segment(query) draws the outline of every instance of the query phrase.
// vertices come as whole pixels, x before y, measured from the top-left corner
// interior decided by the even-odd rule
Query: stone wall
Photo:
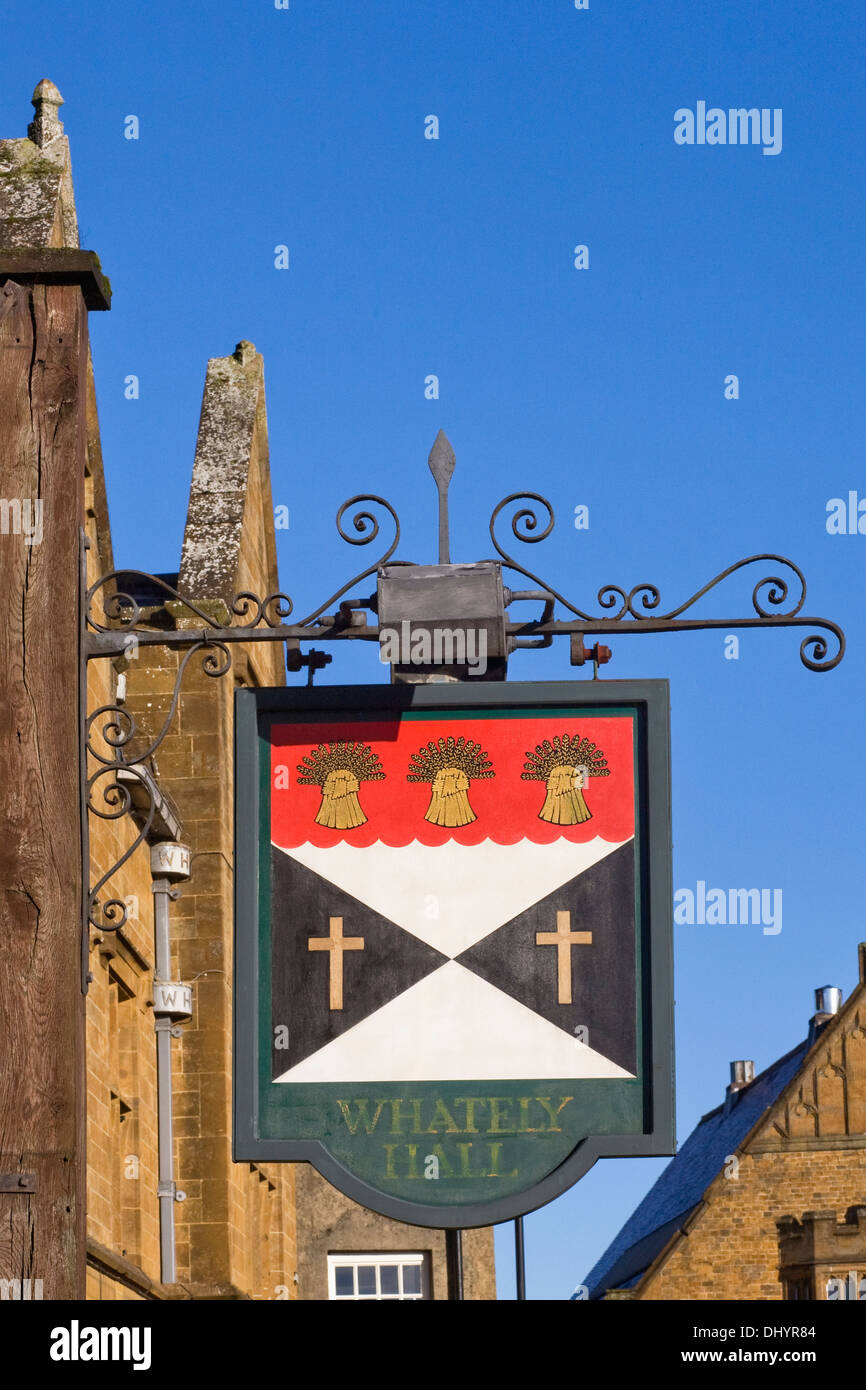
[[[306,1300],[327,1300],[327,1256],[333,1254],[414,1252],[425,1254],[432,1298],[440,1301],[448,1298],[445,1232],[407,1225],[381,1216],[358,1205],[338,1192],[308,1165],[297,1165],[299,1273],[299,1298]],[[492,1228],[463,1231],[464,1298],[468,1300],[494,1300],[496,1296]]]

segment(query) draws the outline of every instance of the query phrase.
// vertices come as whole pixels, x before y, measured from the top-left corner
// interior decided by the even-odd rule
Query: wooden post
[[[0,494],[14,520],[16,501],[32,520],[41,500],[41,537],[0,532],[0,1017],[0,1173],[34,1173],[35,1191],[26,1195],[0,1193],[0,1279],[42,1280],[45,1298],[83,1298],[85,1235],[85,1150],[84,1001],[80,980],[81,851],[78,806],[78,560],[83,508],[87,342],[86,310],[79,286],[7,283],[0,290]]]
[[[29,140],[3,142],[26,171],[0,192],[0,1059],[0,1280],[23,1281],[2,1288],[3,1297],[83,1298],[85,1277],[85,1123],[84,1008],[80,964],[82,871],[79,807],[79,549],[84,503],[88,342],[85,284],[93,281],[94,271],[80,268],[88,253],[65,254],[75,227],[67,158],[52,85],[42,82],[33,98],[38,113]],[[14,199],[20,196],[29,213],[43,200],[49,238],[23,247]]]

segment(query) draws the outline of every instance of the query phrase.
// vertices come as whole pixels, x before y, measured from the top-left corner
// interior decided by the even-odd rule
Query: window
[[[328,1280],[329,1300],[420,1300],[429,1298],[426,1256],[422,1253],[402,1253],[396,1254],[333,1254],[328,1256]]]
[[[788,1280],[785,1285],[784,1299],[788,1301],[811,1301],[813,1296],[812,1291],[812,1284],[810,1278],[801,1278],[803,1279]]]

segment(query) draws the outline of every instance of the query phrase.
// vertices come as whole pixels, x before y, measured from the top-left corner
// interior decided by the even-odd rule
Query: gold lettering
[[[522,1133],[536,1133],[545,1132],[544,1127],[540,1129],[529,1126],[528,1121],[528,1108],[533,1098],[529,1097],[519,1097],[520,1117],[520,1122],[517,1130]]]
[[[435,1110],[426,1132],[431,1133],[437,1132],[438,1123],[443,1120],[445,1124],[445,1132],[450,1133],[456,1133],[460,1132],[459,1128],[450,1112],[441,1099],[436,1099]]]
[[[554,1112],[550,1098],[537,1097],[535,1098],[542,1107],[547,1111],[551,1122],[547,1132],[561,1132],[561,1126],[557,1125],[555,1122],[560,1113],[574,1097],[568,1096],[561,1100]]]
[[[411,1112],[404,1116],[401,1109],[404,1103],[401,1099],[388,1101],[391,1107],[392,1113],[391,1134],[403,1134],[403,1122],[411,1123],[411,1132],[417,1134],[422,1133],[421,1116],[421,1108],[422,1102],[420,1098],[411,1098],[405,1103],[411,1107]]]
[[[446,1156],[441,1144],[437,1143],[432,1147],[432,1154],[439,1158],[440,1166],[440,1177],[454,1177],[454,1169]]]
[[[471,1140],[470,1142],[458,1143],[456,1146],[460,1153],[460,1170],[459,1177],[464,1178],[483,1177],[486,1175],[482,1172],[476,1173],[471,1170],[470,1161],[470,1151],[473,1146]]]
[[[518,1176],[518,1169],[516,1168],[509,1174],[504,1174],[499,1171],[499,1154],[503,1146],[502,1142],[491,1142],[487,1145],[490,1151],[490,1170],[487,1175],[489,1178],[510,1177],[514,1178]]]
[[[418,1146],[413,1144],[403,1145],[387,1143],[383,1146],[386,1152],[386,1161],[385,1178],[398,1179],[399,1175],[395,1167],[395,1153],[404,1148],[408,1157],[408,1170],[406,1174],[406,1179],[420,1179],[417,1162]]]
[[[469,1133],[479,1133],[475,1123],[475,1106],[487,1106],[487,1101],[479,1097],[466,1097],[464,1098],[455,1098],[454,1104],[463,1104],[466,1108],[466,1120],[464,1132]]]
[[[370,1103],[367,1099],[360,1099],[353,1102],[337,1101],[338,1105],[349,1130],[352,1135],[357,1133],[362,1122],[367,1134],[371,1134],[375,1129],[385,1104],[384,1100],[378,1101],[374,1115],[370,1118],[368,1107]],[[358,1111],[353,1121],[350,1108],[353,1103]]]
[[[511,1099],[500,1097],[491,1097],[489,1102],[491,1122],[487,1132],[496,1134],[515,1132],[510,1115],[500,1115],[500,1105],[507,1107],[511,1105]],[[506,1120],[505,1126],[500,1124],[500,1120]]]

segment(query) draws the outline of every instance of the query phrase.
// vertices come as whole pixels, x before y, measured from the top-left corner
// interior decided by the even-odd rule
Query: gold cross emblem
[[[308,937],[308,951],[329,951],[329,1007],[331,1011],[343,1009],[343,951],[362,951],[365,947],[364,937],[342,937],[343,917],[331,917],[329,921],[330,933],[328,937]]]
[[[555,932],[536,932],[536,944],[557,946],[558,1002],[562,1004],[572,1004],[572,957],[571,952],[574,945],[592,945],[592,932],[570,932],[570,911],[557,911],[557,928]]]

